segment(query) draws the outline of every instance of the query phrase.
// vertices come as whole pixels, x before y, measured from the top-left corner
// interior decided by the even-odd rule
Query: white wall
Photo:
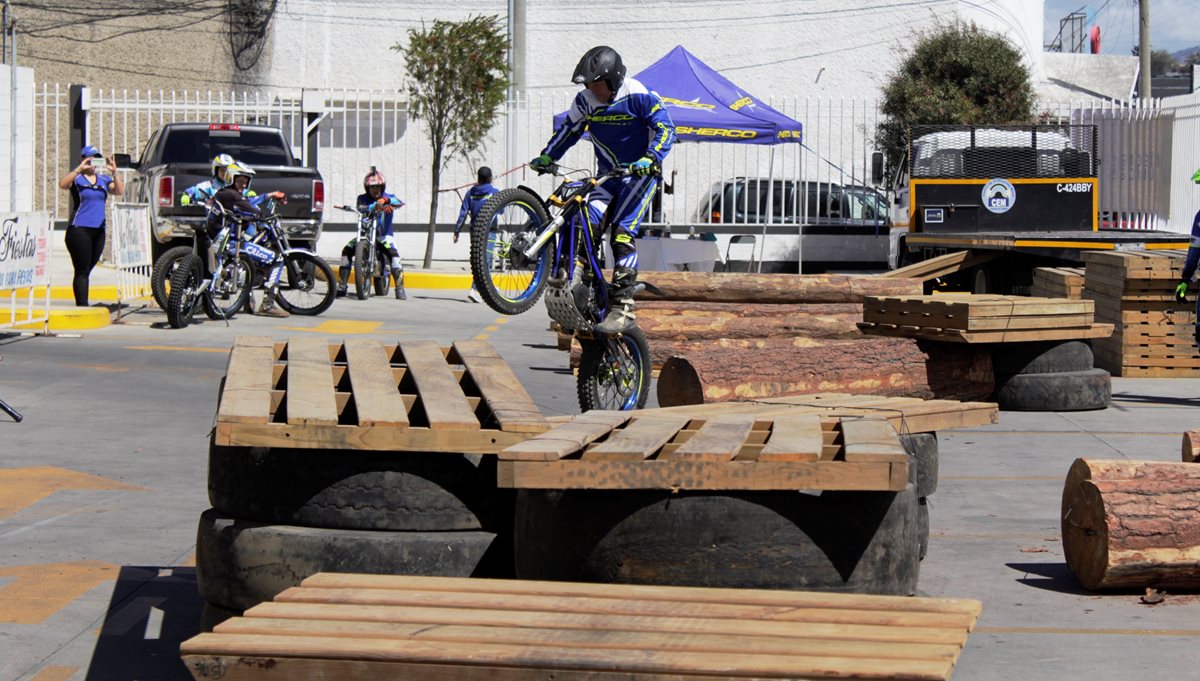
[[[17,67],[17,116],[16,165],[17,181],[15,210],[11,204],[11,190],[10,185],[12,153],[12,83],[10,66],[0,64],[0,212],[33,210],[33,198],[35,179],[33,156],[35,135],[34,130],[34,90],[32,69]]]

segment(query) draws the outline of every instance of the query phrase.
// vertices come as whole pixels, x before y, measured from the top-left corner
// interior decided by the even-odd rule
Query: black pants
[[[90,273],[99,261],[103,252],[106,234],[103,223],[100,228],[68,227],[65,236],[65,242],[74,268],[73,289],[76,305],[86,307],[88,303],[89,281]]]

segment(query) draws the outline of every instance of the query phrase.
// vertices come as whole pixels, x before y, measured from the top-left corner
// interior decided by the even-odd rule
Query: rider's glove
[[[394,209],[394,208],[390,203],[383,206],[382,211],[387,214],[389,214],[393,213]]]
[[[630,168],[633,174],[639,176],[643,176],[650,175],[654,169],[654,161],[648,157],[642,157],[630,165]]]
[[[187,206],[191,205],[191,197],[185,193],[180,196],[180,206]]]
[[[1186,297],[1189,285],[1189,281],[1181,280],[1174,289],[1175,299],[1176,303],[1187,303]]]
[[[276,191],[269,194],[270,198],[281,202],[285,204],[287,203],[286,194],[280,191]]]
[[[531,160],[528,165],[531,169],[536,171],[547,167],[553,163],[553,159],[547,154],[542,154]]]

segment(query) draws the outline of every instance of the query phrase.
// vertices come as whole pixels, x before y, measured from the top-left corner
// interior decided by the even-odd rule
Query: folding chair
[[[756,254],[756,235],[739,234],[731,236],[725,255],[723,271],[753,272]],[[736,268],[732,267],[735,260],[738,264]],[[745,269],[741,268],[741,263],[745,263]]]

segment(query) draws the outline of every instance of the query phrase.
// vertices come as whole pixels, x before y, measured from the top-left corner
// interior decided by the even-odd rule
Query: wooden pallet
[[[1081,299],[1084,285],[1084,268],[1069,268],[1042,267],[1034,269],[1031,290],[1031,297]]]
[[[879,335],[968,343],[986,343],[1102,337],[1111,333],[1111,326],[1094,325],[1094,303],[1086,300],[1032,298],[1024,296],[957,294],[942,294],[925,296],[869,297],[864,302],[864,321],[857,326],[865,333]]]
[[[876,491],[902,491],[908,480],[908,457],[889,421],[878,417],[821,417],[816,414],[792,414],[761,418],[752,414],[693,417],[686,414],[646,410],[638,412],[588,412],[565,424],[499,452],[498,477],[500,487],[534,489],[798,490],[803,489]]]
[[[979,601],[810,592],[321,573],[203,634],[181,644],[182,659],[196,681],[262,681],[318,678],[343,681],[414,679],[469,681],[704,681],[774,679],[948,679],[982,608]]]
[[[1174,278],[1177,282],[1182,271],[1183,260],[1186,256],[1186,250],[1159,250],[1142,252],[1084,251],[1082,256],[1087,274],[1103,274],[1110,272],[1126,278],[1149,279],[1169,279]]]
[[[267,337],[238,337],[232,349],[217,412],[215,441],[218,445],[468,453],[492,453],[551,427],[509,367],[488,342],[458,341],[446,349],[430,341],[407,341],[385,345],[370,339],[354,339],[332,344],[317,338],[296,338],[278,343]]]

